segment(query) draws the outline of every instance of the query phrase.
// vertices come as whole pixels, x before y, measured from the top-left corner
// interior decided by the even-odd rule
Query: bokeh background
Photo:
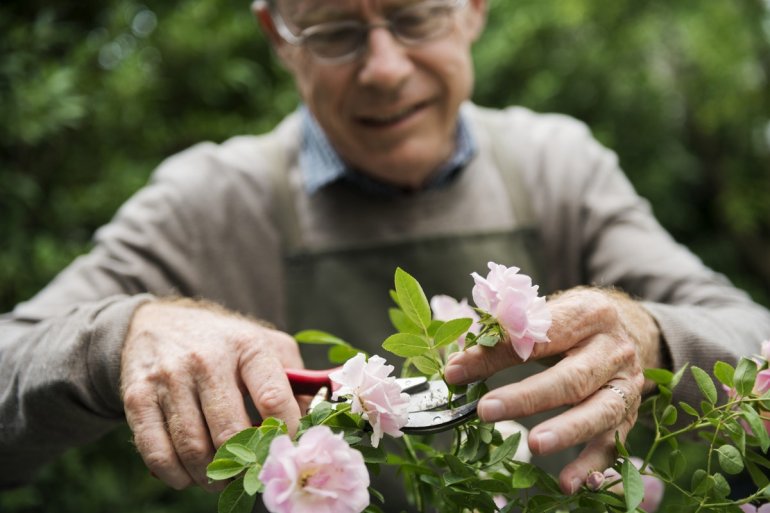
[[[0,8],[0,312],[31,296],[77,255],[90,249],[92,231],[110,219],[118,205],[144,184],[152,169],[164,158],[201,140],[221,141],[235,134],[265,132],[298,105],[288,74],[275,62],[244,0],[89,0],[57,2],[4,0]],[[477,67],[476,103],[489,106],[523,105],[536,110],[568,113],[586,122],[602,142],[616,151],[629,177],[674,237],[765,305],[770,305],[770,0],[677,1],[663,0],[491,0],[488,29],[474,50]],[[172,491],[149,476],[129,444],[129,433],[122,428],[95,445],[71,451],[44,470],[34,485],[0,494],[1,512],[213,512],[217,498],[197,490]]]

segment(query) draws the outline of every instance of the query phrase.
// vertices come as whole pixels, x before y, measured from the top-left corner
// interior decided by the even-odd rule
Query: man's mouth
[[[383,127],[395,125],[408,118],[425,107],[427,103],[423,102],[402,109],[397,111],[385,114],[370,114],[363,116],[359,116],[358,120],[361,124],[372,127]]]

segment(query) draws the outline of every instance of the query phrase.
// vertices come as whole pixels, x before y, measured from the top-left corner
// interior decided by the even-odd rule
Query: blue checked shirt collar
[[[307,194],[312,194],[328,185],[338,181],[346,181],[369,193],[384,195],[398,195],[404,192],[399,188],[376,180],[349,168],[341,159],[306,106],[301,106],[300,110],[302,129],[302,142],[299,157],[299,163]],[[442,165],[425,189],[439,188],[449,183],[474,156],[477,150],[476,143],[469,129],[468,124],[461,112],[458,118],[455,151],[451,158]]]

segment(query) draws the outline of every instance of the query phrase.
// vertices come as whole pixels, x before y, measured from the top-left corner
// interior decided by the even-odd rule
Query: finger
[[[560,486],[563,492],[567,494],[574,494],[584,484],[587,477],[594,470],[603,471],[611,466],[617,457],[617,451],[615,443],[616,432],[621,443],[625,441],[634,422],[629,419],[615,429],[610,430],[598,436],[589,442],[581,452],[578,457],[563,468],[559,476]]]
[[[241,389],[231,376],[224,376],[220,374],[210,375],[200,375],[196,376],[196,386],[201,407],[214,447],[218,448],[231,437],[242,430],[249,428],[252,424],[245,406]]]
[[[587,289],[577,292],[568,292],[548,302],[548,306],[552,316],[552,325],[548,332],[550,343],[535,343],[530,360],[537,360],[563,354],[580,343],[598,333],[614,330],[617,320],[617,311],[603,294]],[[445,377],[448,382],[454,384],[466,384],[480,379],[484,379],[508,367],[524,363],[514,350],[510,340],[502,340],[493,347],[475,346],[465,351],[452,355],[445,370]]]
[[[531,430],[529,438],[530,448],[534,454],[549,454],[590,440],[608,431],[612,431],[622,423],[628,421],[635,422],[639,398],[638,394],[633,398],[630,391],[627,393],[623,390],[630,390],[630,383],[619,380],[615,380],[612,385],[614,389],[602,388],[581,403],[561,414],[543,422]]]
[[[135,444],[145,464],[153,475],[173,488],[180,490],[189,486],[193,482],[192,478],[181,463],[175,452],[172,442],[166,429],[166,422],[155,396],[144,390],[133,389],[127,388],[124,394],[124,406],[128,424],[132,431]]]
[[[563,359],[553,366],[530,376],[519,382],[497,388],[487,393],[479,402],[478,411],[480,418],[487,422],[524,417],[560,406],[579,403],[617,375],[623,359],[617,355],[617,347],[608,340],[594,340],[591,348],[583,347],[575,348],[568,357]],[[609,339],[602,335],[593,339]]]
[[[300,414],[300,408],[292,391],[282,363],[274,353],[257,352],[254,356],[244,361],[241,367],[241,375],[250,395],[262,418],[275,417],[284,421],[287,425],[290,434],[294,434],[299,424]]]
[[[206,467],[213,457],[214,452],[210,435],[193,387],[189,384],[171,381],[167,388],[163,389],[159,395],[159,402],[167,420],[168,432],[178,459],[195,482],[203,488],[213,490],[210,486],[206,474]]]

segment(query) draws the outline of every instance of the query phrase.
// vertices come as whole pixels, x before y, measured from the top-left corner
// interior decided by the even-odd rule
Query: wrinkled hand
[[[516,419],[562,406],[571,406],[568,410],[535,426],[530,432],[528,441],[533,454],[549,454],[582,443],[586,444],[578,458],[566,466],[560,474],[560,484],[563,491],[570,494],[577,491],[591,471],[604,469],[612,465],[616,457],[615,432],[623,442],[636,420],[642,394],[655,385],[645,382],[643,368],[660,367],[660,335],[655,321],[639,304],[620,292],[602,289],[580,287],[565,292],[547,301],[553,321],[548,334],[550,343],[535,344],[532,359],[559,356],[557,363],[522,381],[495,389],[486,394],[479,403],[478,412],[481,419],[490,422],[506,419]],[[445,371],[446,380],[457,385],[485,378],[508,367],[522,363],[509,342],[503,341],[492,348],[477,346],[452,356]]]
[[[122,353],[121,372],[121,387],[127,421],[133,432],[134,441],[146,465],[154,475],[177,490],[195,483],[210,490],[217,488],[208,484],[205,469],[219,446],[234,434],[252,425],[244,401],[244,392],[249,394],[262,417],[274,416],[284,420],[293,434],[300,418],[300,408],[292,392],[283,367],[303,368],[296,342],[287,334],[264,327],[254,321],[229,312],[219,307],[187,300],[148,302],[138,308],[131,322]]]

